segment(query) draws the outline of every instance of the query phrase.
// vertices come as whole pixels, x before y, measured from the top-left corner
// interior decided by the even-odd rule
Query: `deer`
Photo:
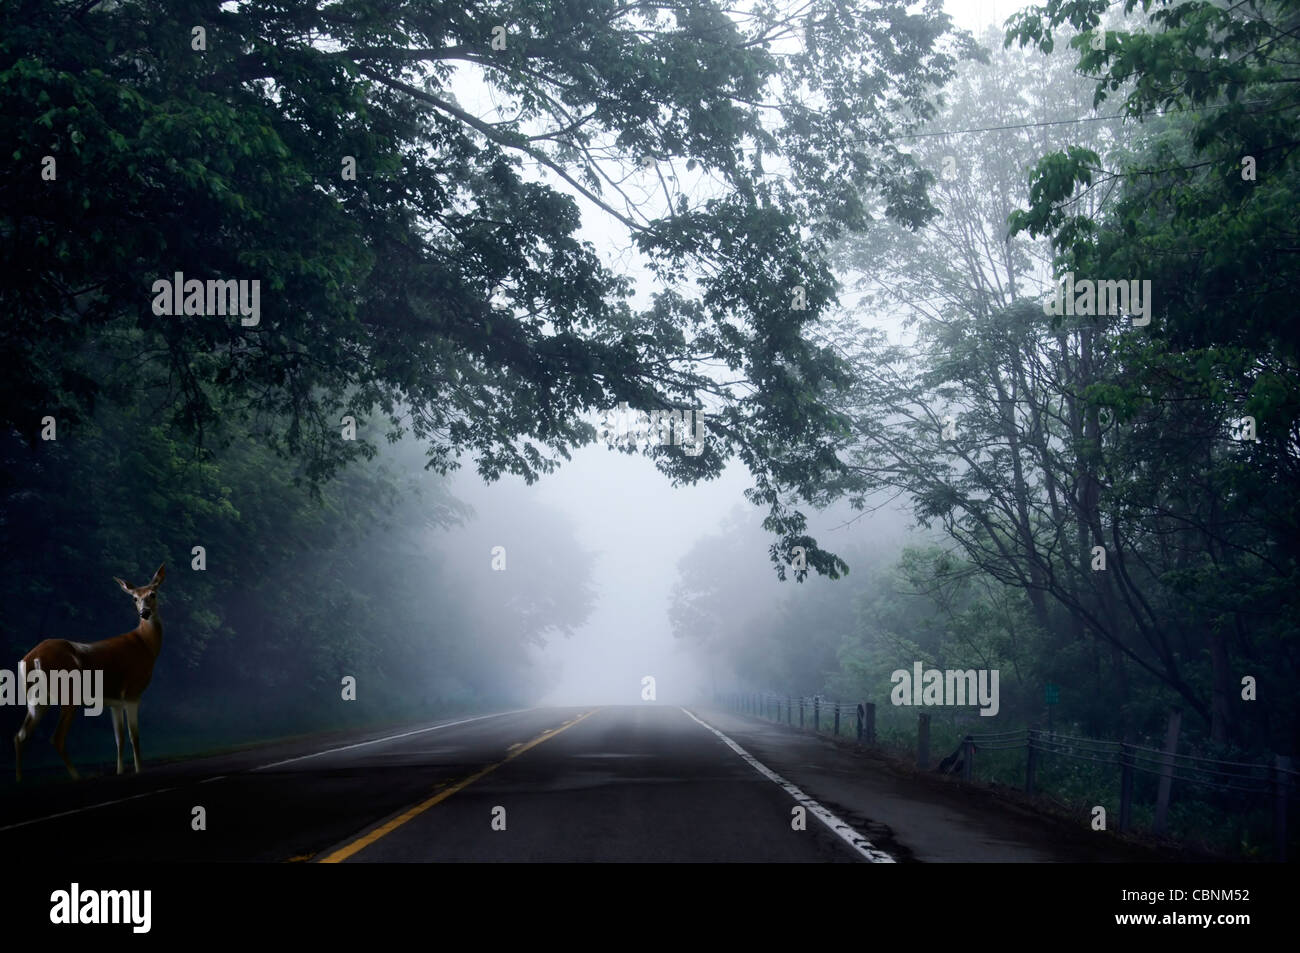
[[[135,603],[139,618],[136,628],[129,632],[93,643],[74,642],[62,639],[48,639],[35,646],[19,663],[19,680],[24,681],[29,670],[42,669],[48,674],[58,672],[103,672],[103,701],[112,721],[116,744],[118,776],[123,773],[123,731],[129,728],[135,771],[141,772],[138,713],[141,695],[150,683],[155,662],[161,649],[162,624],[158,609],[157,592],[165,577],[164,565],[158,568],[150,582],[143,587],[132,587],[116,576],[114,580]],[[17,782],[22,780],[21,766],[23,746],[49,706],[28,700],[26,717],[14,738]],[[80,776],[66,753],[66,739],[78,706],[64,702],[52,742],[75,781]]]

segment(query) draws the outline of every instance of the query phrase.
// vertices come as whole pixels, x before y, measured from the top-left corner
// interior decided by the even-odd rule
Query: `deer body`
[[[117,578],[118,585],[136,601],[139,623],[132,631],[94,643],[83,643],[60,639],[47,639],[28,652],[20,664],[20,680],[37,667],[47,672],[103,672],[103,701],[113,724],[117,750],[117,774],[123,773],[123,731],[129,727],[135,771],[141,771],[138,724],[138,707],[141,696],[151,680],[154,664],[161,649],[162,625],[157,606],[157,589],[166,574],[161,566],[147,586],[134,588]],[[26,717],[14,739],[17,777],[21,782],[21,759],[23,746],[48,706],[29,701]],[[76,706],[63,703],[53,742],[74,780],[79,775],[66,754],[66,737],[77,710]]]

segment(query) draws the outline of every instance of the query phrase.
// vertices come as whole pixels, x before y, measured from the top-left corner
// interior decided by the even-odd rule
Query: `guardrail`
[[[1300,773],[1293,768],[1291,756],[1275,755],[1272,763],[1229,761],[1176,753],[1178,718],[1173,716],[1165,751],[1133,743],[1080,737],[1036,728],[1017,728],[1003,731],[965,734],[955,751],[941,761],[936,770],[973,780],[977,752],[1026,749],[1024,791],[1032,796],[1036,791],[1038,769],[1045,755],[1115,766],[1120,775],[1120,806],[1117,828],[1121,831],[1132,829],[1135,776],[1142,773],[1159,777],[1154,829],[1160,833],[1164,828],[1172,786],[1175,781],[1215,790],[1270,798],[1273,808],[1274,858],[1286,861],[1289,805],[1300,793]],[[735,692],[716,695],[714,700],[739,712],[778,721],[800,729],[852,738],[864,746],[876,746],[876,704],[869,702],[847,702],[816,696],[782,695],[770,692]],[[915,755],[918,769],[930,769],[930,714],[918,713]]]

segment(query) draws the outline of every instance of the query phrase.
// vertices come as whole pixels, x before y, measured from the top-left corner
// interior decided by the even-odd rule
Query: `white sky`
[[[959,26],[977,33],[981,32],[989,25],[1002,25],[1006,19],[1021,7],[1031,5],[1020,0],[945,0],[945,9],[954,19]]]

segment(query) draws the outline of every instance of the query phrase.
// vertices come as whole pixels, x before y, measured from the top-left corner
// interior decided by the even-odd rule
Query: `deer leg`
[[[60,718],[53,739],[54,746],[62,758],[71,776],[75,780],[79,778],[79,774],[68,757],[66,751],[66,738],[72,722],[77,712],[77,707],[72,705],[62,706]]]
[[[135,771],[138,775],[141,769],[138,718],[138,702],[125,704],[125,716],[130,733]]]
[[[123,774],[123,735],[125,728],[125,712],[118,706],[107,706],[113,728],[116,746],[116,773],[119,775]]]
[[[30,704],[27,713],[19,730],[14,737],[14,742],[16,758],[16,780],[21,782],[21,759],[23,746],[41,719],[46,709],[44,705]]]

